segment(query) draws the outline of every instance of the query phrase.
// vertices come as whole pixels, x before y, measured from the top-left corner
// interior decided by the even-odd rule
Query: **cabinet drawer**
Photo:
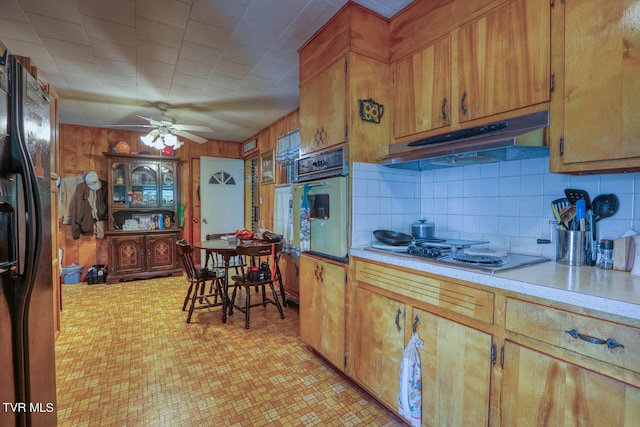
[[[409,273],[404,271],[363,262],[356,262],[356,280],[432,305],[463,315],[489,323],[493,323],[494,297],[493,293],[421,275]]]
[[[556,346],[640,373],[640,329],[611,322],[509,298],[506,307],[506,329]]]

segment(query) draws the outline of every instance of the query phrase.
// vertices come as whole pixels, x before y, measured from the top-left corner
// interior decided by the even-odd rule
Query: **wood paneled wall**
[[[248,153],[242,158],[247,159],[260,155],[260,154],[276,148],[277,138],[300,127],[299,114],[299,110],[296,110],[278,120],[251,138],[246,141],[257,139],[257,149]],[[260,185],[259,194],[261,202],[260,207],[260,217],[264,222],[266,228],[273,229],[273,215],[274,201],[275,185],[281,182],[279,166],[276,163],[275,172],[275,184],[270,184]]]
[[[65,124],[59,124],[59,174],[61,178],[78,175],[83,172],[96,171],[101,179],[107,180],[107,160],[101,153],[109,151],[120,141],[125,141],[131,146],[132,152],[147,151],[152,154],[159,154],[159,151],[145,146],[138,140],[141,133],[129,131],[90,127]],[[241,144],[234,142],[211,140],[204,144],[199,144],[189,141],[177,150],[176,155],[181,158],[180,171],[181,202],[185,208],[185,226],[182,234],[190,232],[192,212],[188,202],[189,176],[189,167],[190,159],[201,155],[234,158],[241,158]],[[72,239],[70,226],[59,223],[60,245],[64,251],[63,258],[63,265],[78,264],[85,266],[85,270],[95,264],[108,264],[108,248],[106,239],[98,239],[94,236],[83,236],[78,240]]]

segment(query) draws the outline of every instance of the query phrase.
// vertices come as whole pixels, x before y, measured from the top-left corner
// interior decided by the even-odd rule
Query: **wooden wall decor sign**
[[[260,155],[260,184],[269,184],[274,183],[275,179],[275,150],[272,149]]]
[[[376,102],[371,98],[365,100],[359,100],[359,113],[360,117],[363,121],[367,121],[375,123],[380,123],[384,110],[384,106]]]

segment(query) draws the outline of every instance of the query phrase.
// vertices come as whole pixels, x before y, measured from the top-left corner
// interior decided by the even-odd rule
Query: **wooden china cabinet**
[[[182,271],[178,263],[175,243],[180,237],[177,214],[179,198],[178,176],[179,158],[164,156],[102,153],[109,161],[108,178],[110,199],[108,229],[105,234],[109,240],[109,248],[108,283],[162,276],[182,275]]]

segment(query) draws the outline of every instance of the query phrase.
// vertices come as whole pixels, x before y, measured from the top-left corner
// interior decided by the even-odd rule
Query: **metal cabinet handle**
[[[468,111],[466,107],[466,101],[467,95],[466,91],[464,91],[461,100],[461,110],[463,115],[466,116]]]
[[[620,347],[624,348],[624,345],[620,344],[616,340],[611,338],[603,339],[598,338],[582,334],[576,329],[571,329],[573,330],[564,331],[574,338],[578,338],[584,341],[592,344],[601,345],[606,345],[610,349]]]
[[[412,327],[412,332],[415,333],[416,333],[417,329],[417,326],[419,322],[419,317],[416,315],[414,319],[414,321]]]
[[[324,274],[323,276],[324,270],[324,266],[321,266],[319,273],[319,277],[320,281],[324,282]]]
[[[316,264],[315,271],[314,270],[314,275],[316,279],[317,280],[321,279],[319,277],[319,266],[320,265]]]
[[[447,121],[448,119],[448,115],[446,111],[447,102],[448,102],[446,97],[442,100],[441,111],[443,121]]]
[[[401,309],[398,309],[395,320],[396,326],[398,331],[401,331],[400,321],[400,317],[402,313]]]

